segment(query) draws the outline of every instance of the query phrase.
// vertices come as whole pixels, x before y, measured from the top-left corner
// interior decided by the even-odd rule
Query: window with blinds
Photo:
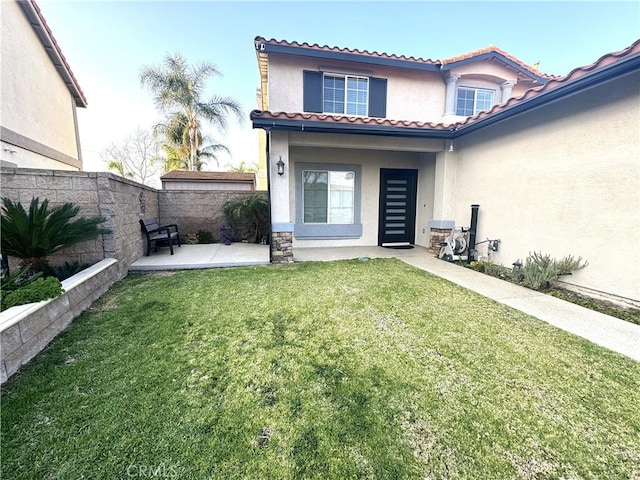
[[[367,116],[368,104],[369,79],[366,77],[351,76],[347,75],[343,76],[331,74],[324,74],[323,79],[323,111],[326,113],[332,113],[363,116]]]
[[[484,110],[490,109],[494,104],[494,91],[485,89],[480,89],[464,87],[460,87],[457,89],[456,110],[456,115],[465,116],[469,116],[474,115]]]

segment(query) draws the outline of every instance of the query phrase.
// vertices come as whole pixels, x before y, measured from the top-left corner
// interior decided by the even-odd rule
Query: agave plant
[[[99,224],[106,221],[106,217],[92,217],[73,219],[79,212],[80,208],[71,203],[67,203],[50,208],[47,198],[40,203],[39,198],[33,198],[27,212],[20,202],[14,202],[6,197],[2,199],[1,230],[1,248],[3,254],[20,258],[22,266],[31,264],[34,270],[41,270],[43,265],[46,265],[48,256],[66,247],[96,238],[100,234],[111,233],[110,230],[98,227]]]

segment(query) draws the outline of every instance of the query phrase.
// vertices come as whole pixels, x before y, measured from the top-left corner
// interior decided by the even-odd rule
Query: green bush
[[[3,310],[19,305],[36,302],[52,298],[55,298],[63,293],[63,290],[60,281],[54,277],[40,278],[21,285],[16,289],[9,291],[5,294],[3,289],[2,296],[1,306]]]
[[[91,240],[102,234],[110,233],[111,231],[97,226],[106,221],[106,217],[93,217],[73,219],[80,212],[80,207],[67,203],[50,208],[48,200],[43,200],[41,204],[38,198],[32,198],[28,212],[19,201],[15,203],[5,196],[2,200],[1,229],[2,233],[1,248],[3,254],[17,257],[22,259],[22,265],[30,264],[34,270],[42,270],[42,265],[46,265],[48,256],[64,248],[86,241]]]
[[[199,244],[209,244],[213,243],[213,235],[211,232],[203,230],[199,230],[196,235],[197,235],[197,239]]]
[[[60,281],[64,280],[89,267],[91,265],[88,263],[80,263],[79,261],[75,261],[72,263],[65,261],[63,265],[52,266],[46,265],[41,269],[45,277],[54,276]]]
[[[563,275],[569,275],[574,271],[583,268],[588,265],[588,262],[582,260],[582,258],[575,259],[570,255],[559,260],[554,259],[549,255],[535,252],[527,257],[523,269],[523,274],[522,285],[535,290],[540,290],[549,288],[552,281],[556,280]]]
[[[240,196],[227,200],[223,206],[223,211],[228,224],[236,234],[252,243],[257,243],[268,236],[269,207],[266,198],[261,194],[252,194],[250,195]]]
[[[193,233],[188,233],[184,238],[184,243],[189,244],[197,244],[198,242],[198,238],[197,234]]]

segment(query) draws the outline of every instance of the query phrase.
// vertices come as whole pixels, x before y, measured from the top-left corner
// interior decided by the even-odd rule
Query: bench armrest
[[[175,231],[178,232],[178,225],[176,224],[167,224],[169,225],[164,225],[160,227],[160,229],[169,228],[175,228]]]

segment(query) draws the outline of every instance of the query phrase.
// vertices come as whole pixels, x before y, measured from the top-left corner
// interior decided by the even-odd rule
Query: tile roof
[[[266,43],[264,44],[283,46],[305,48],[322,51],[361,55],[387,59],[409,61],[419,63],[432,64],[436,65],[440,62],[429,59],[425,59],[418,57],[390,54],[373,51],[335,47],[331,47],[327,45],[320,46],[318,43],[310,44],[306,42],[302,43],[296,42],[290,42],[285,40],[267,39],[259,36],[255,38],[255,42]]]
[[[255,173],[223,172],[197,171],[173,170],[161,176],[161,180],[180,180],[203,181],[241,182],[254,182],[255,178]]]
[[[569,85],[595,72],[603,72],[606,68],[614,66],[624,60],[635,56],[640,57],[640,39],[630,46],[622,50],[604,55],[591,65],[576,68],[564,77],[551,78],[545,84],[528,89],[522,95],[510,99],[504,103],[495,105],[491,109],[481,112],[462,121],[452,124],[427,122],[394,120],[388,119],[327,114],[278,112],[255,110],[251,112],[250,119],[305,121],[325,123],[331,125],[376,126],[415,129],[421,129],[427,131],[439,131],[444,134],[452,132],[508,110],[533,98],[546,94],[566,85]]]
[[[322,122],[331,124],[381,126],[391,127],[450,131],[449,124],[426,122],[384,119],[380,118],[351,116],[331,114],[303,113],[276,112],[256,110],[251,111],[251,118],[289,120]]]
[[[465,60],[473,59],[473,58],[492,53],[500,55],[515,63],[523,69],[534,75],[546,78],[555,78],[558,76],[552,75],[544,74],[534,67],[529,65],[499,48],[493,45],[456,56],[440,60],[440,62],[443,66]]]
[[[40,8],[34,0],[20,0],[19,3],[32,27],[57,70],[76,102],[76,106],[87,107],[87,99],[69,65],[59,45],[46,21]]]
[[[382,53],[375,51],[352,49],[337,47],[331,47],[327,45],[321,46],[318,44],[303,43],[272,39],[268,40],[262,37],[256,37],[254,41],[270,45],[304,48],[313,50],[361,55],[387,59],[408,61],[423,64],[429,64],[441,67],[448,64],[470,59],[489,53],[494,53],[503,56],[523,69],[535,76],[547,78],[554,76],[543,74],[538,70],[495,46],[491,46],[450,58],[433,60],[410,56]]]
[[[566,85],[588,75],[594,71],[598,71],[615,64],[625,58],[640,54],[640,39],[626,48],[616,52],[606,54],[590,65],[576,68],[564,77],[559,77],[551,79],[543,85],[538,86],[528,89],[520,96],[511,98],[506,102],[494,105],[491,109],[481,112],[464,120],[456,124],[457,127],[466,125],[495,114],[508,108],[527,100]]]

